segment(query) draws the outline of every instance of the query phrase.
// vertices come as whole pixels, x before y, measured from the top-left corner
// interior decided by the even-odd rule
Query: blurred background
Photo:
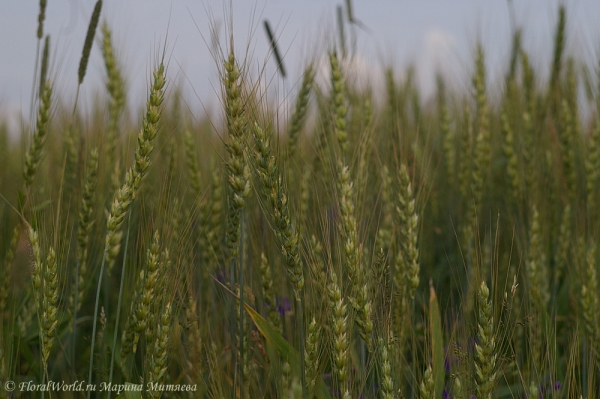
[[[460,90],[469,89],[475,43],[480,40],[485,47],[491,88],[498,82],[508,62],[512,33],[517,27],[522,29],[523,46],[531,55],[535,66],[542,74],[547,73],[552,55],[553,33],[560,3],[567,7],[567,48],[582,62],[595,67],[600,51],[600,1],[514,0],[472,0],[438,1],[330,0],[232,0],[173,0],[105,0],[101,18],[109,23],[127,82],[129,106],[135,111],[144,105],[150,71],[164,46],[169,66],[170,89],[180,86],[185,103],[197,117],[217,109],[220,86],[217,63],[211,53],[216,38],[224,49],[228,36],[231,17],[237,56],[249,60],[248,68],[255,77],[263,70],[273,100],[285,104],[286,95],[295,91],[307,62],[313,61],[318,65],[328,49],[339,45],[338,7],[343,15],[348,51],[353,53],[353,75],[360,79],[361,71],[382,71],[385,66],[393,65],[400,79],[407,66],[414,66],[417,80],[424,91],[425,101],[435,86],[435,73],[439,71],[450,78],[450,84]],[[11,131],[20,128],[20,114],[28,119],[36,53],[36,32],[39,0],[4,0],[0,17],[0,112],[11,121]],[[73,100],[77,85],[77,68],[88,23],[95,0],[48,0],[45,32],[51,36],[51,75],[56,90],[65,101]],[[105,98],[103,83],[106,74],[97,41],[93,49],[87,76],[80,93],[80,110],[90,110],[96,98]],[[285,80],[278,74],[263,23],[268,19],[282,55],[287,74]],[[367,82],[377,89],[382,80]],[[349,23],[348,3],[354,23]]]

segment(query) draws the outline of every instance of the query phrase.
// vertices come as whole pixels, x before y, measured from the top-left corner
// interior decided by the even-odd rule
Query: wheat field
[[[48,70],[52,64],[51,37],[44,34],[46,0],[40,0],[34,113],[16,140],[10,138],[6,121],[0,121],[0,398],[345,398],[467,398],[600,398],[600,293],[598,283],[598,240],[600,232],[600,68],[567,55],[565,27],[569,12],[561,5],[554,31],[554,48],[548,77],[536,70],[517,28],[501,82],[492,82],[485,67],[486,51],[478,43],[469,69],[471,88],[451,91],[443,75],[438,76],[434,101],[424,101],[413,71],[369,71],[386,81],[383,92],[359,84],[346,69],[355,54],[345,46],[343,29],[335,45],[305,61],[285,119],[266,93],[268,77],[250,73],[251,62],[233,36],[213,52],[222,82],[213,101],[221,105],[220,115],[193,118],[179,96],[166,49],[155,55],[142,114],[128,110],[127,73],[115,47],[110,21],[102,17],[102,0],[98,0],[89,21],[78,71],[78,88],[84,84],[92,47],[100,45],[106,88],[91,115],[80,112],[78,95],[73,103],[63,100]],[[317,80],[317,58],[327,59],[327,81]],[[284,63],[273,39],[273,60]]]

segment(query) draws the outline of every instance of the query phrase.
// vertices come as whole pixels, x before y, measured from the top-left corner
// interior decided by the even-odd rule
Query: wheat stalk
[[[478,335],[479,342],[475,344],[475,372],[477,397],[484,399],[491,399],[496,377],[496,366],[497,356],[492,302],[489,298],[490,293],[485,281],[483,281],[478,292],[478,304],[479,310],[477,315],[478,331]]]
[[[111,269],[119,252],[123,233],[119,230],[128,212],[150,163],[150,156],[154,147],[153,143],[158,131],[158,123],[161,114],[160,107],[163,101],[165,81],[164,72],[164,66],[162,62],[153,73],[154,81],[151,87],[146,113],[143,123],[143,127],[138,136],[138,146],[135,153],[135,161],[133,166],[127,171],[124,184],[117,191],[107,219],[105,245],[97,288],[94,312],[88,383],[92,382],[94,348],[95,344],[99,303],[105,264]],[[89,399],[92,391],[88,391],[88,399]],[[120,312],[120,305],[117,311]],[[122,283],[120,291],[122,293]]]

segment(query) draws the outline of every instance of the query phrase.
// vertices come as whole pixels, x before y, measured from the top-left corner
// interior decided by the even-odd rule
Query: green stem
[[[235,314],[235,308],[233,304],[230,304],[229,320],[230,324],[230,336],[232,341],[230,345],[235,348],[236,330],[236,326],[237,322]],[[236,374],[238,370],[237,363],[236,365],[237,355],[236,350],[234,349],[232,352],[232,356],[233,390],[232,394],[234,399],[236,399],[236,391],[235,387],[237,386],[236,378]],[[230,271],[229,275],[230,281],[230,288],[233,292],[235,289],[235,259],[230,253],[229,265]],[[233,223],[233,220],[229,220],[228,223]],[[230,211],[228,208],[228,214]]]
[[[300,336],[300,352],[301,374],[302,396],[303,399],[307,399],[306,369],[305,360],[305,341],[304,326],[303,303],[302,298],[303,294],[303,290],[295,293],[297,304],[297,320]]]
[[[240,305],[239,322],[239,340],[238,338],[239,354],[240,384],[240,399],[244,398],[244,345],[244,267],[244,212],[242,208],[240,211],[240,234],[239,259],[239,277],[238,277],[240,289],[239,290]]]
[[[106,262],[106,258],[108,250],[108,243],[106,243],[101,265],[95,302],[94,316],[93,321],[93,327],[91,339],[90,356],[89,369],[88,380],[88,384],[92,384],[93,365],[94,355],[94,351],[96,335],[98,314],[99,303],[100,299],[101,288],[104,272]],[[91,390],[88,390],[87,395],[87,399],[90,399],[91,395]]]
[[[74,294],[73,315],[72,338],[72,361],[73,367],[75,367],[76,361],[76,329],[77,311],[78,301],[79,283],[78,278],[79,280],[79,273],[80,261],[78,258],[76,262],[75,273],[75,283]]]
[[[35,124],[35,111],[34,107],[36,94],[36,89],[38,86],[38,79],[37,81],[40,54],[41,38],[38,38],[36,48],[36,57],[34,67],[34,72],[32,90],[30,101],[30,107],[31,125],[34,126]]]
[[[121,309],[123,289],[124,289],[124,283],[126,267],[126,256],[123,256],[122,269],[120,285],[118,301],[117,308],[116,320],[113,340],[113,344],[111,350],[111,356],[109,376],[108,382],[112,385],[112,381],[114,366],[114,358],[116,351],[117,340]],[[128,225],[125,244],[124,250],[124,254],[127,254],[128,245],[130,236],[131,216],[132,214],[131,209],[128,216]],[[110,389],[108,392],[108,399],[112,398]]]
[[[46,365],[43,361],[41,365],[42,379],[42,386],[44,385],[46,376]],[[45,390],[42,390],[41,395],[41,399],[44,399]],[[41,339],[40,340],[41,342]]]

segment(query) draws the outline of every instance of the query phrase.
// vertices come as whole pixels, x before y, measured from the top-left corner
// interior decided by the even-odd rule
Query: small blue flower
[[[287,312],[291,311],[292,307],[290,302],[288,298],[286,297],[277,297],[276,300],[277,310],[282,317],[284,317]]]
[[[217,272],[217,273],[216,277],[219,282],[223,284],[226,284],[226,270],[223,268]]]

